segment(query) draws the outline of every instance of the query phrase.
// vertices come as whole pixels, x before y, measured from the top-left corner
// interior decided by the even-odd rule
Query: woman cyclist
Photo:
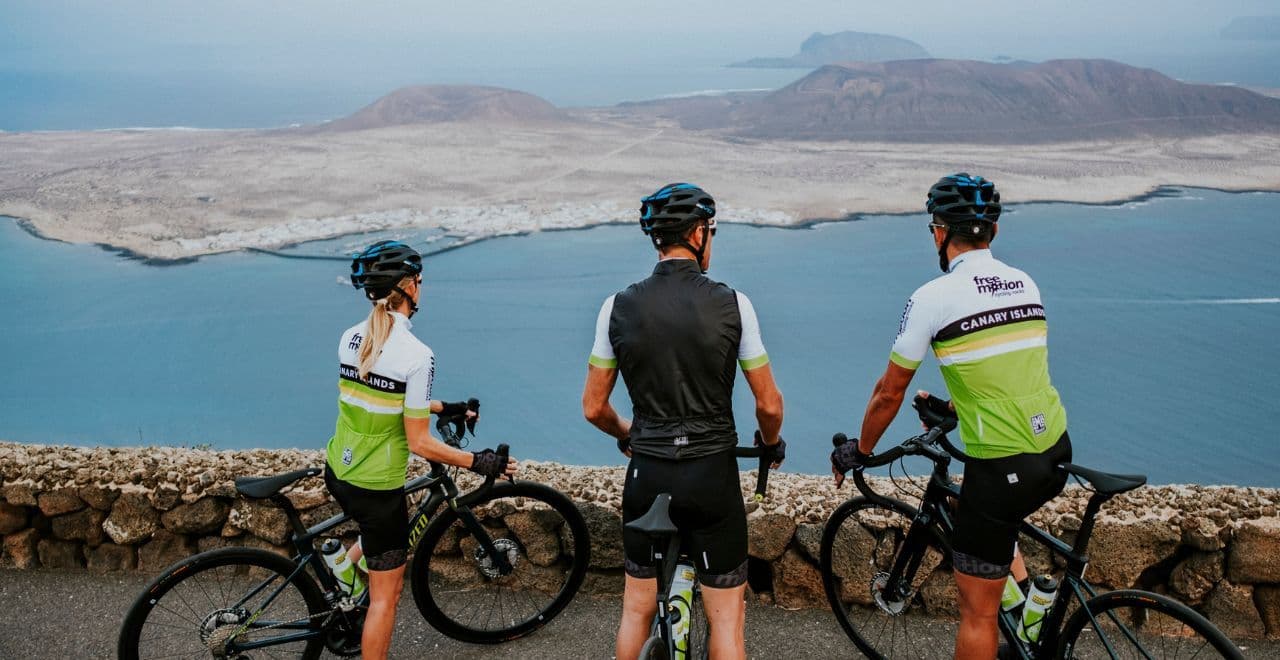
[[[338,349],[340,365],[339,410],[334,436],[328,441],[325,483],[343,510],[355,520],[361,533],[361,548],[352,552],[354,562],[362,552],[368,566],[370,602],[361,638],[364,658],[386,658],[402,585],[408,546],[408,513],[403,491],[410,451],[430,461],[467,468],[483,476],[512,475],[516,470],[516,460],[503,461],[494,451],[468,452],[451,447],[430,436],[429,422],[430,413],[474,415],[464,403],[446,403],[430,399],[434,370],[434,353],[411,333],[411,318],[418,309],[422,278],[422,257],[405,243],[381,240],[353,257],[351,283],[373,303],[367,319],[343,332]]]

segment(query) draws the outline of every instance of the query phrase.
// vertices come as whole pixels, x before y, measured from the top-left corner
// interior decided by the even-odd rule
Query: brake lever
[[[480,401],[476,398],[472,397],[467,402],[467,410],[475,413],[475,416],[466,416],[465,423],[466,428],[470,431],[473,437],[475,436],[475,427],[478,421],[479,417]],[[459,431],[461,434],[461,429]]]

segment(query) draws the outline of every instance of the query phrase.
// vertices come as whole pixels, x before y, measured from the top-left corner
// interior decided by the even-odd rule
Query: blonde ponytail
[[[406,300],[405,296],[394,290],[385,297],[375,300],[367,321],[367,334],[358,351],[358,372],[361,380],[366,380],[377,361],[394,325],[394,319],[389,311],[399,308]],[[403,290],[410,283],[416,280],[417,275],[404,278],[397,286]]]

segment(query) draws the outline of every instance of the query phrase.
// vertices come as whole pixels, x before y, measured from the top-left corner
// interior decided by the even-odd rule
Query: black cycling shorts
[[[391,570],[404,565],[407,558],[409,530],[407,506],[403,488],[387,490],[372,490],[363,488],[338,479],[326,464],[324,477],[326,485],[344,512],[354,519],[360,530],[362,548],[369,570]]]
[[[1062,491],[1067,479],[1066,473],[1055,468],[1059,463],[1070,462],[1072,454],[1070,439],[1065,431],[1056,444],[1041,454],[1027,453],[992,459],[967,459],[952,539],[954,568],[959,572],[981,578],[1002,579],[1007,575],[1013,558],[1020,522]]]
[[[730,588],[745,584],[747,576],[747,525],[736,460],[731,450],[693,459],[671,460],[633,454],[627,470],[622,503],[624,524],[643,516],[660,493],[669,493],[672,498],[669,513],[681,536],[681,551],[692,559],[697,567],[699,582],[711,588]],[[656,574],[654,550],[649,536],[628,530],[623,528],[626,574],[639,578],[653,578]]]

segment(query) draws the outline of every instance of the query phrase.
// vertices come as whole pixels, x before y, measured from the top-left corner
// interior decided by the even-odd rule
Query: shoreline
[[[349,232],[283,243],[272,247],[245,245],[204,253],[171,258],[151,256],[133,249],[100,241],[78,243],[47,235],[29,218],[19,216],[3,215],[12,219],[21,230],[36,239],[72,245],[79,244],[91,245],[128,261],[138,261],[141,265],[157,267],[179,266],[194,263],[203,258],[245,252],[287,259],[347,261],[348,257],[335,255],[286,254],[282,251],[311,243],[332,240],[364,234],[387,231],[393,228]],[[1117,207],[1159,199],[1176,199],[1184,197],[1183,192],[1198,190],[1227,194],[1280,194],[1280,185],[1273,189],[1257,188],[1233,189],[1172,184],[1158,184],[1147,191],[1136,195],[1101,201],[1075,201],[1067,199],[1034,199],[1009,206],[1014,213],[1018,207],[1032,205],[1067,204],[1088,207]],[[922,215],[923,211],[879,212],[866,212],[856,211],[837,218],[809,218],[793,222],[732,221],[725,224],[759,228],[775,228],[787,230],[809,230],[821,225],[864,221],[876,217],[898,218]],[[465,237],[455,243],[423,252],[426,257],[460,249],[496,238],[529,236],[540,233],[580,231],[606,226],[628,224],[623,219],[574,225],[501,232]]]

